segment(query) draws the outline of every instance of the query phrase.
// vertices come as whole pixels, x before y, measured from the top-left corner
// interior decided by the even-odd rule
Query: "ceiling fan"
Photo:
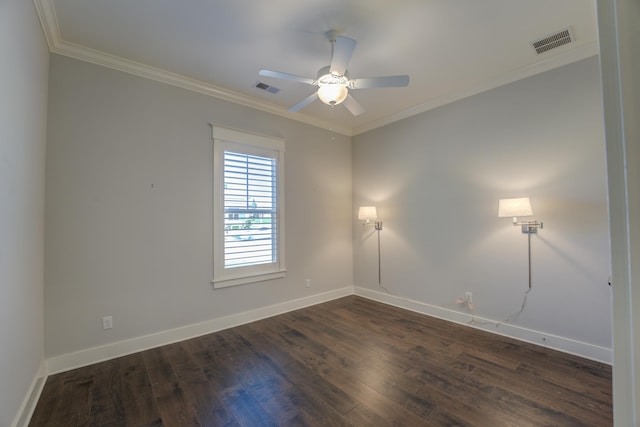
[[[408,86],[410,76],[404,75],[350,79],[347,71],[347,67],[356,46],[356,40],[347,37],[339,36],[333,30],[326,33],[332,47],[331,63],[318,71],[316,79],[275,71],[263,69],[259,71],[259,75],[269,77],[299,82],[311,85],[318,86],[318,90],[306,98],[289,108],[289,112],[297,112],[318,99],[328,105],[333,106],[343,103],[349,112],[355,116],[362,114],[365,110],[355,98],[349,94],[349,90],[390,87],[403,87]]]

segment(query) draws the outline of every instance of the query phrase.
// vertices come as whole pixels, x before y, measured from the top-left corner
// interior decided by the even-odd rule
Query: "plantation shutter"
[[[276,262],[278,257],[276,241],[277,223],[277,212],[276,159],[233,152],[224,151],[224,212],[225,216],[224,263],[224,268],[230,268]]]

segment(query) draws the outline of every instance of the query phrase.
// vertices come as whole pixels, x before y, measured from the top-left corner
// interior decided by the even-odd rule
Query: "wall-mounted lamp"
[[[536,233],[538,228],[543,229],[543,223],[536,221],[518,221],[517,217],[529,216],[533,215],[530,199],[527,197],[522,198],[499,199],[498,217],[513,217],[512,224],[515,226],[519,225],[522,226],[522,233]]]
[[[527,196],[522,198],[499,199],[498,217],[512,217],[512,224],[515,226],[521,225],[522,229],[522,233],[526,233],[528,237],[528,267],[529,273],[528,277],[529,281],[529,291],[531,288],[532,279],[531,268],[531,234],[536,233],[538,228],[543,229],[543,223],[536,221],[518,221],[517,217],[528,216],[532,216],[533,212],[530,200]]]
[[[380,238],[380,230],[382,230],[382,222],[377,220],[378,219],[376,207],[372,206],[365,206],[359,208],[358,215],[358,219],[363,221],[363,227],[375,227],[378,233],[378,268],[379,284],[381,284],[381,261]]]
[[[374,226],[376,230],[380,231],[382,228],[382,222],[377,220],[377,211],[376,207],[372,206],[365,206],[359,208],[358,215],[358,219],[363,221],[363,226],[370,227]]]

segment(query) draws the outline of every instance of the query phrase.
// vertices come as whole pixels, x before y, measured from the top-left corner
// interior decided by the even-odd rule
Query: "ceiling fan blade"
[[[362,106],[354,97],[349,94],[348,94],[346,98],[342,103],[352,115],[357,116],[365,112],[364,108]]]
[[[289,108],[288,111],[292,112],[296,112],[300,110],[315,101],[318,97],[317,92],[315,92],[309,96],[296,104]]]
[[[390,87],[403,87],[408,86],[409,82],[409,75],[397,75],[395,76],[376,77],[370,78],[352,79],[350,82],[350,88],[355,89],[377,88]]]
[[[287,73],[262,69],[259,71],[259,75],[269,77],[287,80],[295,81],[299,82],[313,85],[315,82],[315,80],[311,78],[296,75]]]
[[[330,72],[337,75],[342,76],[346,73],[347,67],[357,43],[356,40],[347,37],[337,36],[333,42],[332,57],[330,68]]]

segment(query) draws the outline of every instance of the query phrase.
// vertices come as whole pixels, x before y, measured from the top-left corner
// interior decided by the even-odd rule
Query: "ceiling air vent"
[[[253,86],[257,88],[268,92],[274,94],[279,93],[280,89],[261,82],[258,82]]]
[[[540,54],[569,43],[573,42],[574,38],[572,33],[571,28],[566,28],[552,34],[547,35],[537,40],[531,42],[531,46],[533,47],[537,54]]]

